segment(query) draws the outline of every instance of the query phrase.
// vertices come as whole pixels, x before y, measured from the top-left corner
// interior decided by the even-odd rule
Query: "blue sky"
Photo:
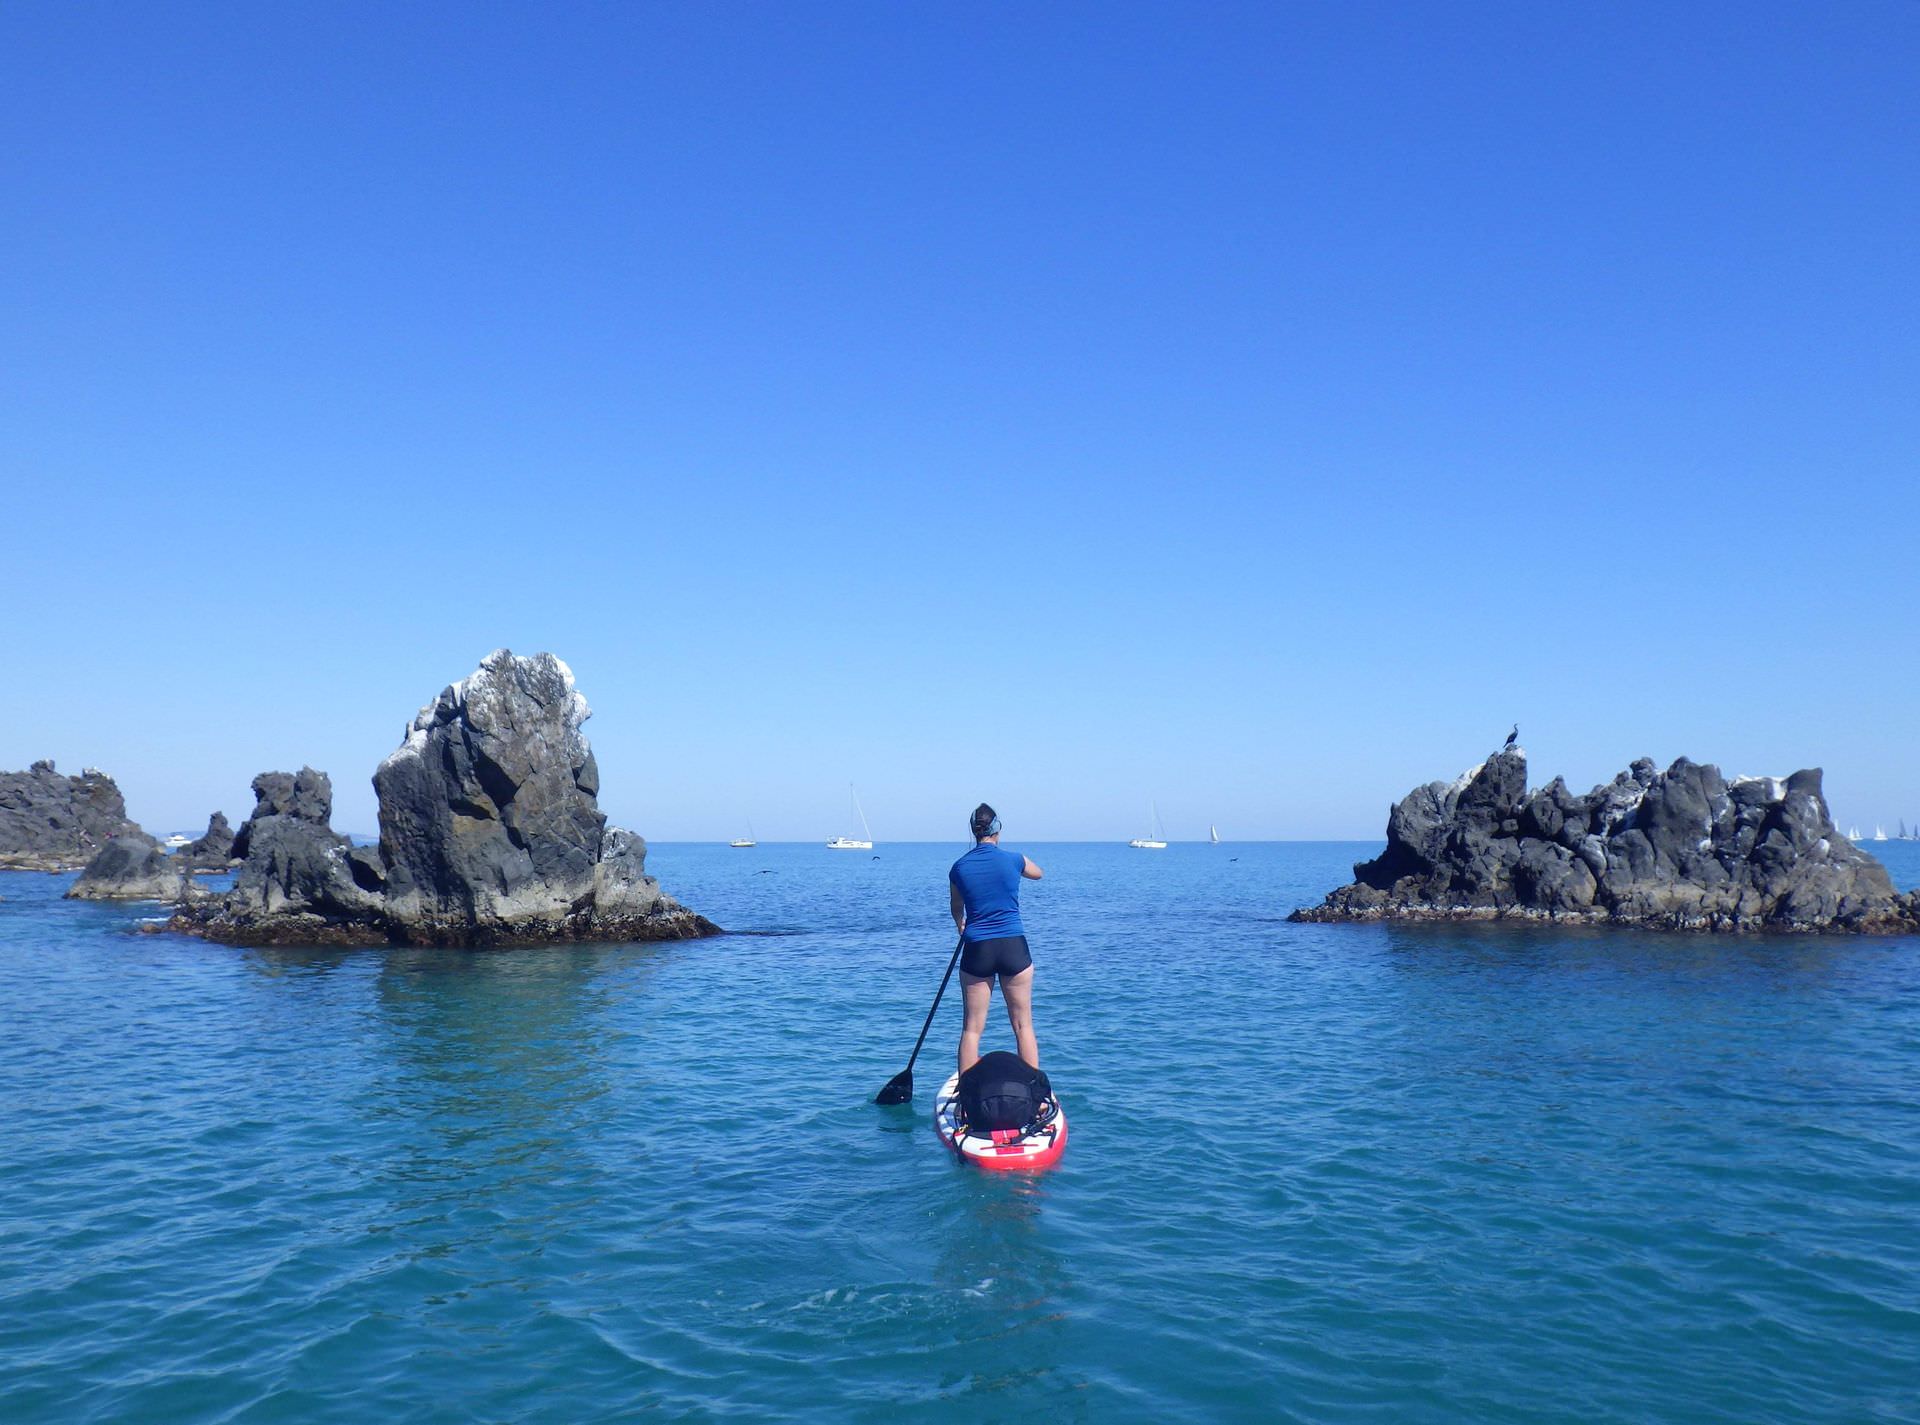
[[[245,814],[254,772],[309,762],[333,773],[339,827],[372,827],[371,773],[417,707],[497,645],[567,658],[590,701],[608,811],[652,838],[814,839],[845,829],[851,781],[881,839],[955,838],[981,796],[1024,838],[1126,838],[1156,800],[1173,837],[1373,837],[1408,786],[1470,766],[1520,720],[1536,778],[1592,784],[1640,754],[1770,772],[1821,763],[1841,822],[1920,818],[1916,622],[1920,5],[822,5],[119,5],[18,0],[0,9],[1,767],[47,756],[111,770],[150,829]]]

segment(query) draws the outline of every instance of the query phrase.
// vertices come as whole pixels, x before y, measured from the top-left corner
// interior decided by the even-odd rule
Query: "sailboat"
[[[1883,842],[1888,839],[1882,827],[1876,825],[1875,833],[1872,839],[1877,842]]]
[[[1854,826],[1849,828],[1847,835],[1848,840],[1856,843],[1862,839],[1858,826]]]
[[[1156,805],[1151,806],[1151,830],[1148,835],[1130,840],[1129,847],[1135,849],[1166,849],[1167,845],[1163,827],[1160,822]]]
[[[1216,845],[1220,844],[1220,838],[1218,833],[1217,826],[1210,825],[1209,830],[1209,840],[1210,844]]]
[[[850,795],[853,807],[862,826],[865,839],[857,839],[846,836],[838,836],[831,839],[826,843],[827,849],[852,850],[871,850],[873,846],[870,830],[854,789],[850,786]]]
[[[758,845],[749,819],[748,834],[743,838],[736,838],[730,841],[729,846],[735,848],[751,848]]]

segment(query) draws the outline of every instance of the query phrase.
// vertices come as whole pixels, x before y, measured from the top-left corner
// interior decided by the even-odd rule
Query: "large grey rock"
[[[192,867],[194,872],[203,874],[225,870],[235,857],[233,852],[236,836],[223,812],[215,811],[210,817],[207,830],[201,837],[189,843],[177,853]]]
[[[377,880],[371,880],[356,866],[348,839],[330,829],[331,785],[327,774],[305,766],[296,774],[269,771],[253,779],[256,807],[235,838],[235,850],[243,856],[231,889],[219,898],[188,912],[196,927],[217,938],[249,943],[358,943],[383,939]]]
[[[606,819],[597,807],[598,771],[581,729],[589,711],[565,666],[549,654],[521,660],[502,650],[489,657],[475,674],[447,688],[414,719],[401,746],[384,761],[374,776],[391,913],[410,919],[483,923],[562,919],[581,896],[600,857]]]
[[[58,774],[51,760],[35,761],[27,771],[0,773],[0,869],[55,871],[79,869],[87,865],[113,838],[139,829],[126,815],[125,800],[111,777],[90,767],[75,778]]]
[[[1501,751],[1455,781],[1418,787],[1390,810],[1384,853],[1355,867],[1355,882],[1291,918],[1304,921],[1515,918],[1620,923],[1687,930],[1920,931],[1920,895],[1898,895],[1881,864],[1837,833],[1824,800],[1818,768],[1786,777],[1725,779],[1717,768],[1680,758],[1662,773],[1646,758],[1584,796],[1573,796],[1561,778],[1529,794],[1524,751]]]
[[[182,926],[220,939],[295,943],[377,941],[412,944],[499,945],[555,941],[683,938],[716,933],[716,927],[666,897],[645,870],[645,841],[608,823],[597,805],[598,771],[581,727],[590,713],[565,664],[547,653],[523,659],[501,649],[423,708],[374,777],[381,835],[378,847],[354,848],[329,828],[331,789],[323,773],[265,773],[253,783],[258,805],[235,839],[234,854],[244,857],[231,892],[215,905],[183,916]]]
[[[115,837],[88,863],[78,880],[64,893],[67,899],[180,901],[190,895],[189,862],[169,855],[156,839],[137,828]]]
[[[250,785],[257,802],[252,812],[235,835],[229,850],[231,859],[243,860],[247,857],[255,824],[267,818],[284,816],[326,827],[331,815],[331,784],[326,774],[304,766],[299,773],[263,772]]]

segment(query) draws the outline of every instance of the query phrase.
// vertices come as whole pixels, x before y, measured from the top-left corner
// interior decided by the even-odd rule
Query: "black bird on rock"
[[[1503,746],[1503,751],[1510,751],[1516,746],[1518,733],[1518,726],[1516,721]]]

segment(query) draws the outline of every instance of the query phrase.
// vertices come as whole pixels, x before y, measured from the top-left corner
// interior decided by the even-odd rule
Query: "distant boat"
[[[1876,825],[1875,833],[1872,839],[1877,842],[1883,842],[1888,839],[1882,827]]]
[[[183,833],[176,833],[165,838],[162,844],[171,849],[178,849],[192,843],[193,838]]]
[[[846,836],[837,836],[826,843],[827,849],[850,850],[871,850],[873,846],[870,830],[855,791],[850,784],[850,795],[853,807],[862,826],[865,839],[857,839]]]
[[[1857,826],[1850,828],[1847,834],[1847,840],[1858,843],[1862,838],[1861,834]]]
[[[1129,847],[1135,849],[1166,849],[1168,843],[1165,839],[1164,829],[1160,822],[1156,805],[1151,806],[1151,829],[1148,835],[1130,840]]]
[[[728,844],[734,848],[751,848],[757,846],[750,820],[747,837],[734,839]]]
[[[1209,832],[1209,838],[1210,844],[1216,845],[1220,844],[1220,838],[1217,830],[1217,826],[1210,825]]]

